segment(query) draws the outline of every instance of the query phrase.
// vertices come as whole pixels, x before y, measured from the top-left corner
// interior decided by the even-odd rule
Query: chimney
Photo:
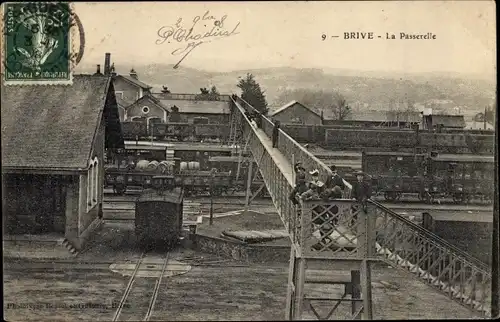
[[[132,68],[130,72],[130,76],[135,79],[138,79],[138,76],[135,70]]]
[[[102,75],[101,72],[100,68],[100,64],[97,64],[97,69],[95,74],[93,75]]]
[[[105,56],[104,75],[109,75],[110,73],[110,55],[111,55],[110,53],[106,53]]]

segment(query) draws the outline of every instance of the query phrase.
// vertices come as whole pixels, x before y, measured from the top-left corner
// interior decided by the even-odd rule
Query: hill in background
[[[493,81],[457,74],[432,73],[412,74],[385,72],[368,72],[338,69],[301,69],[285,67],[240,70],[228,72],[219,72],[205,71],[182,66],[177,69],[173,69],[173,65],[157,64],[142,65],[144,66],[117,67],[117,73],[126,74],[132,67],[138,72],[139,79],[151,85],[158,93],[165,84],[172,93],[198,93],[200,88],[215,85],[221,93],[240,93],[236,86],[239,77],[243,77],[248,73],[252,73],[265,91],[268,103],[271,107],[282,105],[277,99],[285,90],[302,89],[337,91],[343,94],[350,105],[373,109],[386,109],[391,102],[398,102],[411,101],[415,103],[423,103],[430,100],[451,100],[458,106],[466,106],[464,113],[470,114],[485,110],[485,106],[491,106],[494,100],[496,85]],[[94,72],[95,67],[88,66],[78,68],[77,72],[88,73]]]

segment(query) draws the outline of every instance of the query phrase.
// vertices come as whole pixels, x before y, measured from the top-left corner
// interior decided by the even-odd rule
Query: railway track
[[[154,312],[154,308],[159,291],[162,286],[162,281],[169,259],[169,253],[166,253],[161,264],[160,274],[156,278],[152,277],[148,277],[138,278],[137,274],[142,267],[146,269],[155,268],[156,262],[153,264],[145,261],[147,253],[145,252],[141,254],[141,255],[136,264],[127,286],[119,303],[113,318],[113,321],[149,321]],[[149,300],[146,311],[145,302],[148,298]]]
[[[420,209],[433,209],[436,207],[448,207],[450,206],[454,209],[475,207],[473,208],[488,210],[492,210],[493,208],[492,204],[481,202],[474,202],[463,204],[458,204],[450,200],[438,200],[431,204],[425,203],[416,198],[394,202],[387,202],[382,196],[375,196],[373,199],[392,209],[393,208],[398,208],[410,206],[414,208],[417,207]],[[213,197],[213,204],[232,204],[245,205],[245,195],[231,195],[229,196]],[[138,195],[134,195],[129,195],[123,196],[109,195],[105,195],[104,202],[112,203],[115,202],[134,202]],[[210,203],[210,196],[190,196],[192,197],[185,198],[186,202],[201,203]],[[265,205],[272,204],[272,199],[269,197],[259,197],[252,200],[252,205],[257,205],[261,204]]]
[[[447,211],[453,211],[466,212],[470,211],[475,212],[492,212],[493,210],[491,206],[482,205],[440,204],[428,204],[416,202],[407,202],[393,203],[381,202],[382,205],[394,210],[400,210]],[[112,201],[108,199],[104,204],[104,210],[131,210],[135,209],[133,200],[120,201],[114,200]],[[220,208],[219,205],[234,206],[244,206],[246,200],[234,200],[229,202],[221,200],[213,200],[214,208]],[[193,207],[199,206],[200,208],[205,209],[210,206],[210,200],[198,199],[187,199],[185,203],[186,205],[192,204]],[[270,200],[266,201],[260,200],[251,202],[251,207],[255,207],[259,206],[270,207],[274,205]]]

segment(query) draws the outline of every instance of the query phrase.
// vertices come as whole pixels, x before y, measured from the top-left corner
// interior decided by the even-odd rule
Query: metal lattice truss
[[[393,214],[380,207],[373,205],[368,210],[375,216],[376,246],[377,253],[392,265],[415,275],[432,287],[446,294],[449,298],[454,300],[476,312],[480,313],[484,316],[488,316],[490,312],[491,290],[491,275],[486,265],[457,250],[453,246],[449,245],[438,237],[414,224],[410,224],[401,220],[398,215]]]
[[[363,205],[351,200],[345,199],[329,201],[304,201],[298,208],[290,201],[289,196],[293,188],[292,167],[295,162],[301,161],[306,169],[319,169],[321,177],[326,178],[330,173],[326,166],[280,129],[278,143],[279,153],[273,153],[270,141],[274,124],[264,117],[261,129],[256,129],[244,115],[245,109],[254,109],[238,97],[234,103],[235,124],[241,125],[242,136],[247,140],[247,145],[258,163],[260,173],[272,198],[274,204],[292,240],[292,255],[300,260],[307,257],[343,260],[350,259],[363,260],[377,258],[386,262],[397,268],[413,274],[418,277],[425,283],[482,316],[489,316],[491,273],[486,265],[435,235],[394,212],[373,201]],[[349,186],[343,198],[349,198],[350,192]],[[292,318],[301,316],[292,314]]]

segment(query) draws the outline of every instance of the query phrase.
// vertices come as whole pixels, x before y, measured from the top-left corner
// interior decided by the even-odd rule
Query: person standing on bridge
[[[257,111],[255,111],[254,114],[254,116],[257,128],[262,128],[262,114]]]
[[[279,130],[280,126],[280,122],[281,121],[277,120],[274,122],[274,126],[272,134],[272,146],[273,148],[277,148],[278,144]]]
[[[299,203],[298,199],[302,193],[303,193],[308,190],[306,178],[305,173],[305,169],[299,161],[298,163],[296,163],[294,167],[295,175],[295,186],[294,188],[290,194],[289,198],[292,202],[294,205],[298,205]]]
[[[357,179],[355,183],[353,184],[351,193],[351,197],[355,200],[361,203],[362,207],[366,214],[366,210],[367,202],[371,197],[371,188],[368,182],[365,181],[365,174],[361,171],[359,171],[355,173]]]

